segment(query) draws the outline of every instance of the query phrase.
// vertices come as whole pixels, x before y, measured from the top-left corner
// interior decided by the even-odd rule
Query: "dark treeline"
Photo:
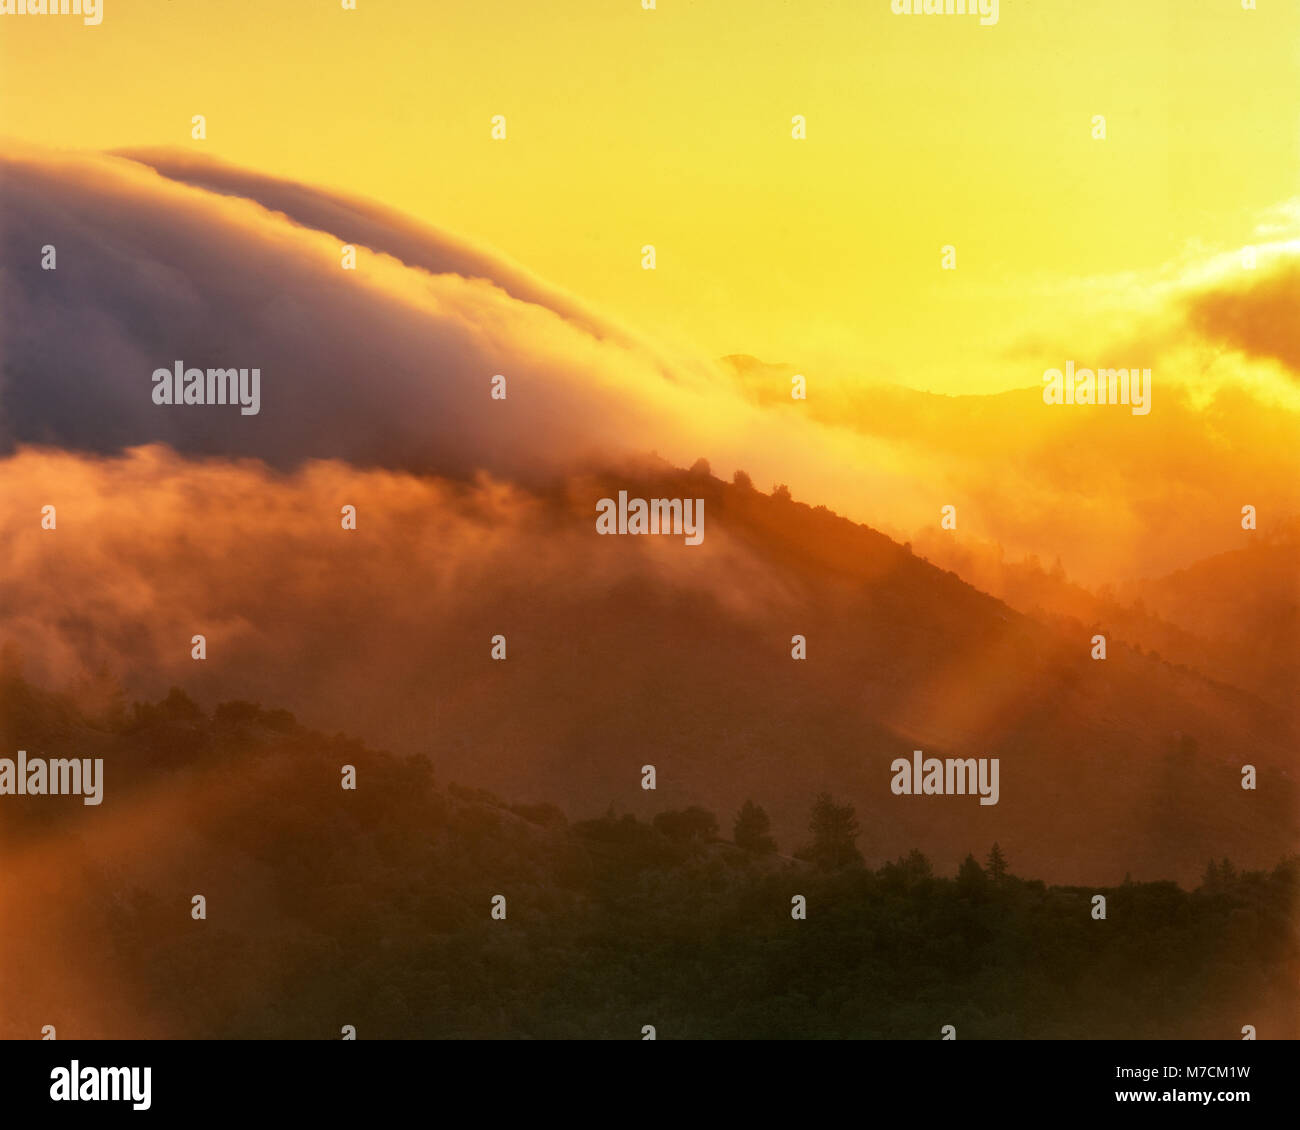
[[[958,1038],[1240,1038],[1243,1025],[1254,1025],[1261,1038],[1296,1037],[1300,858],[1287,859],[1269,872],[1241,872],[1216,860],[1195,892],[1168,882],[1128,882],[1113,888],[1058,887],[1018,876],[998,845],[981,846],[954,875],[937,875],[918,849],[876,869],[863,864],[853,808],[822,795],[809,814],[807,838],[788,855],[772,840],[762,808],[751,803],[724,818],[700,808],[661,813],[648,822],[618,812],[571,823],[554,804],[510,806],[482,790],[435,782],[432,763],[369,750],[353,739],[308,732],[284,712],[230,702],[207,714],[177,690],[160,703],[117,712],[109,722],[68,726],[69,711],[12,682],[2,689],[5,720],[23,728],[27,748],[68,755],[70,736],[108,759],[108,805],[132,789],[165,797],[149,830],[162,871],[143,884],[129,861],[97,849],[97,812],[59,806],[81,846],[82,957],[123,996],[109,1035],[338,1038],[342,1024],[355,1024],[359,1038],[640,1038],[646,1024],[661,1038],[939,1038],[942,1025],[954,1025]],[[7,826],[5,844],[62,834],[38,799],[6,798],[18,818]],[[208,892],[209,918],[191,920],[190,896]],[[166,857],[182,821],[193,848]],[[357,767],[357,791],[339,788],[344,763]],[[489,916],[495,895],[506,896],[506,920]],[[1092,899],[1106,896],[1106,920],[1092,918]],[[792,917],[795,895],[806,900],[806,920]]]

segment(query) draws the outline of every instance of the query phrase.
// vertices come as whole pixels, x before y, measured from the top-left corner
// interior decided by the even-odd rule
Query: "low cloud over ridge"
[[[1084,342],[1054,339],[1047,358],[1151,364],[1154,412],[1140,419],[1120,410],[1044,406],[1035,386],[1042,358],[1007,359],[1020,390],[987,397],[937,396],[876,382],[872,374],[807,373],[809,399],[791,401],[790,377],[802,367],[674,356],[516,266],[383,208],[175,151],[131,150],[128,156],[58,154],[10,147],[0,158],[0,298],[5,308],[0,345],[0,456],[33,444],[103,455],[161,442],[186,455],[256,458],[285,471],[314,458],[464,479],[479,472],[528,481],[567,475],[575,466],[654,451],[680,467],[705,455],[724,476],[743,466],[763,490],[775,483],[905,541],[937,526],[940,505],[958,507],[960,533],[998,544],[1013,558],[1033,552],[1091,583],[1163,573],[1239,545],[1236,514],[1249,501],[1269,534],[1300,510],[1293,440],[1300,418],[1286,403],[1270,402],[1245,371],[1293,354],[1285,328],[1266,340],[1254,331],[1294,286],[1293,261],[1279,251],[1253,272],[1224,272],[1151,292],[1157,307],[1145,328],[1134,323]],[[151,373],[178,360],[195,367],[258,367],[263,405],[255,417],[222,407],[160,407],[151,403]],[[340,269],[340,247],[357,246],[357,271]],[[507,378],[508,400],[488,396],[494,373]],[[58,270],[41,270],[41,247],[57,248]]]
[[[276,204],[296,193],[311,202],[311,220],[349,220],[422,265],[412,266],[358,243],[357,270],[340,268],[341,236],[308,228],[254,202],[179,184],[125,158],[25,153],[3,158],[2,293],[5,311],[0,452],[27,441],[104,454],[155,441],[195,454],[257,457],[284,468],[314,457],[462,476],[480,468],[508,474],[544,470],[580,454],[652,448],[689,429],[691,387],[705,401],[711,397],[705,372],[668,371],[651,351],[514,270],[473,252],[396,229],[295,186],[280,186]],[[151,373],[179,359],[193,367],[261,368],[262,411],[237,419],[223,408],[156,406],[151,399]],[[493,374],[507,377],[508,399],[489,399]],[[58,270],[41,270],[41,247],[56,247]]]

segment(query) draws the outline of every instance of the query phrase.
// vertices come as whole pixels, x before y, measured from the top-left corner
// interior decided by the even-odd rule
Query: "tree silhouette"
[[[1218,866],[1212,857],[1208,863],[1202,878],[1201,888],[1208,893],[1216,893],[1220,887],[1220,882]]]
[[[813,805],[809,826],[814,840],[805,853],[806,857],[822,870],[834,870],[852,865],[862,865],[863,859],[855,844],[859,830],[852,804],[836,805],[829,793],[821,793]]]
[[[958,889],[964,894],[978,894],[985,889],[988,878],[972,854],[968,853],[959,869],[956,880]]]
[[[905,870],[909,878],[917,881],[932,878],[932,872],[931,861],[918,849],[912,848],[902,862]]]
[[[996,841],[986,859],[986,868],[989,878],[994,882],[1001,882],[1007,873],[1008,864]]]
[[[931,864],[927,857],[918,849],[913,848],[905,857],[900,857],[893,863],[886,863],[881,871],[882,875],[898,881],[904,889],[909,888],[932,879],[933,875]]]
[[[718,831],[718,824],[714,814],[698,806],[691,806],[684,810],[659,813],[653,819],[653,828],[670,839],[678,841],[706,840],[716,835]]]
[[[774,852],[777,845],[768,833],[770,829],[770,820],[764,809],[747,799],[735,820],[733,828],[733,838],[736,846],[747,851],[760,854]]]

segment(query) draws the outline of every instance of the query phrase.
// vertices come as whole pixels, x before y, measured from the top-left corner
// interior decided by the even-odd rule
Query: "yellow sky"
[[[1299,193],[1296,109],[1300,104],[1300,7],[1274,0],[1244,12],[1237,0],[1004,0],[994,28],[964,16],[893,16],[887,0],[663,0],[649,13],[635,0],[477,0],[472,4],[363,0],[350,12],[333,0],[196,2],[105,0],[103,24],[87,28],[74,16],[0,16],[0,134],[52,145],[96,148],[175,144],[263,171],[365,195],[498,250],[633,325],[710,356],[740,352],[852,379],[890,378],[948,393],[1036,385],[1043,365],[1007,348],[1070,324],[1083,354],[1105,331],[1090,325],[1081,279],[1125,272],[1153,272],[1197,241],[1210,251],[1242,245],[1266,209]],[[958,271],[939,271],[941,245],[957,246]],[[190,140],[191,114],[207,115],[207,141]],[[655,243],[659,269],[641,271],[640,247]],[[491,115],[507,115],[508,140],[490,139]],[[791,115],[807,116],[808,140],[791,140]],[[1108,139],[1092,140],[1092,115],[1106,115]]]

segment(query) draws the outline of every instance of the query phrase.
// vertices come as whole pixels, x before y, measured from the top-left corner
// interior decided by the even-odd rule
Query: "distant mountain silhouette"
[[[752,620],[651,578],[614,589],[513,593],[502,600],[503,622],[521,623],[505,665],[446,665],[437,674],[440,741],[433,753],[440,770],[516,797],[558,798],[574,812],[599,810],[612,801],[638,812],[695,803],[731,811],[751,795],[772,814],[778,839],[785,839],[823,787],[848,795],[864,819],[863,851],[877,860],[901,843],[919,846],[944,866],[954,866],[971,842],[999,840],[1028,872],[1066,881],[1145,875],[1191,879],[1204,849],[1265,865],[1296,843],[1297,811],[1291,717],[1254,696],[1112,642],[1107,660],[1091,660],[1089,632],[1066,633],[1025,617],[870,529],[815,508],[707,477],[667,471],[637,484],[609,478],[600,489],[630,486],[648,496],[703,496],[710,537],[735,542],[764,567],[761,581],[747,575],[736,599],[771,604]],[[934,757],[1000,757],[1004,792],[997,806],[981,807],[971,797],[898,797],[889,793],[890,763],[916,749]],[[641,764],[657,766],[658,792],[646,795],[637,787]],[[1260,771],[1258,791],[1241,790],[1242,764]],[[793,634],[807,636],[808,659],[791,659]]]
[[[1023,612],[1045,619],[1068,620],[1159,656],[1169,663],[1191,666],[1218,682],[1228,683],[1290,710],[1300,683],[1300,536],[1286,529],[1276,536],[1262,535],[1250,548],[1219,554],[1162,577],[1103,586],[1097,592],[1067,579],[1059,565],[1049,570],[1035,558],[1018,561],[1005,560],[996,547],[930,536],[918,549]]]
[[[1118,881],[1122,875],[1194,881],[1207,854],[1265,867],[1298,842],[1293,715],[1251,694],[1112,641],[1105,661],[1092,660],[1090,628],[1021,615],[872,529],[746,484],[660,465],[574,477],[529,496],[527,528],[512,545],[510,573],[494,558],[481,581],[464,565],[453,597],[422,594],[414,557],[389,595],[392,570],[365,542],[299,542],[281,565],[278,530],[257,531],[270,560],[253,565],[239,536],[242,586],[229,594],[231,613],[251,623],[313,624],[310,649],[237,639],[208,658],[197,684],[194,665],[154,669],[149,651],[137,661],[133,686],[181,676],[196,696],[271,695],[316,726],[354,730],[396,751],[426,753],[439,775],[480,785],[520,803],[555,802],[573,819],[615,806],[646,817],[665,807],[733,811],[750,798],[769,811],[777,840],[788,844],[818,792],[841,794],[857,807],[867,862],[891,858],[900,844],[921,849],[943,869],[954,868],[971,844],[998,841],[1025,873],[1063,882]],[[691,548],[677,538],[598,537],[594,502],[621,489],[648,497],[703,498],[705,541]],[[997,805],[981,806],[973,796],[896,796],[891,791],[891,762],[916,750],[934,758],[999,758],[1002,791]],[[264,587],[285,568],[319,578],[303,591],[281,590],[268,611]],[[497,630],[508,633],[509,659],[493,662],[487,642]],[[180,568],[221,573],[234,565],[207,555]],[[642,766],[656,766],[657,790],[641,789]],[[791,659],[793,635],[807,637],[807,659]],[[1244,765],[1257,769],[1258,789],[1240,788]],[[71,734],[56,753],[76,753]]]

